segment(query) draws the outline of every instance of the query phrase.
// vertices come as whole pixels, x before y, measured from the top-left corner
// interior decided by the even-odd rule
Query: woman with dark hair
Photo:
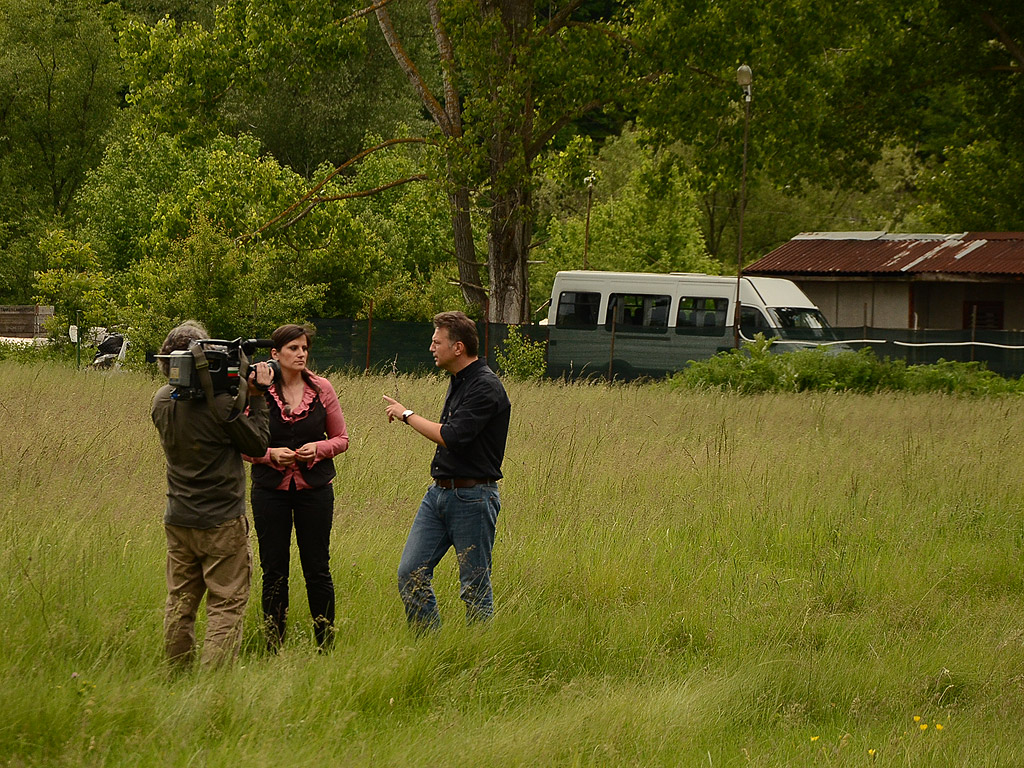
[[[251,502],[262,570],[262,607],[270,651],[276,651],[284,641],[288,604],[288,583],[292,527],[295,533],[317,645],[322,650],[333,641],[335,601],[329,562],[334,500],[332,481],[335,476],[333,457],[347,450],[349,441],[345,421],[335,390],[327,379],[313,374],[307,367],[308,353],[315,332],[309,326],[285,325],[273,331],[271,356],[279,365],[279,374],[265,395],[270,415],[270,447],[262,457],[244,457],[253,463]]]

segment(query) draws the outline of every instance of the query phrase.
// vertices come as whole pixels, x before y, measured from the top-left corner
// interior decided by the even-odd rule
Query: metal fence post
[[[366,346],[366,356],[365,371],[367,374],[370,370],[371,358],[372,325],[373,327],[373,299],[371,298],[369,303],[368,324]]]

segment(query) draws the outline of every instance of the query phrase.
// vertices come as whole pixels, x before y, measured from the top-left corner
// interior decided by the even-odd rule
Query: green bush
[[[39,343],[25,344],[13,341],[0,341],[0,360],[13,362],[28,363],[40,361],[75,361],[75,349],[73,345],[67,344],[56,344],[47,339],[45,343]]]
[[[988,395],[1022,391],[1020,380],[1007,379],[988,369],[980,362],[958,362],[941,360],[933,365],[922,365],[912,366],[907,369],[907,390],[914,392],[943,392],[951,394]]]
[[[865,393],[888,391],[935,392],[962,395],[1004,394],[1021,391],[1021,382],[999,376],[978,362],[963,363],[940,360],[938,364],[908,366],[901,360],[879,359],[870,347],[857,351],[820,347],[777,353],[771,352],[771,341],[759,334],[755,341],[744,344],[742,349],[723,352],[705,361],[694,361],[684,370],[669,378],[671,387],[705,388],[744,393],[820,391],[847,391]]]
[[[504,344],[495,354],[496,361],[504,377],[514,380],[524,381],[529,380],[539,380],[544,375],[546,367],[545,358],[545,345],[541,342],[533,342],[519,329],[514,326],[510,326]]]

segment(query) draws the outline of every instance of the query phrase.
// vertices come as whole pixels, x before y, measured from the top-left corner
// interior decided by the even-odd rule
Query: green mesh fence
[[[422,373],[436,370],[429,349],[433,328],[433,323],[372,320],[324,319],[313,320],[317,335],[311,353],[311,367],[320,372],[331,370],[354,372],[368,371],[379,373]],[[485,357],[491,367],[500,373],[496,353],[502,350],[509,326],[497,323],[477,323],[481,357]],[[547,328],[543,326],[516,326],[532,341],[547,342]]]
[[[731,328],[717,335],[673,333],[654,334],[618,332],[614,339],[607,329],[557,329],[546,326],[516,326],[529,339],[547,344],[548,375],[552,377],[594,377],[627,380],[644,376],[659,377],[684,367],[689,360],[704,359],[733,345]],[[435,370],[429,346],[433,328],[431,322],[403,322],[376,320],[316,319],[317,337],[311,354],[313,369],[321,371],[425,373]],[[854,327],[832,329],[835,339],[851,350],[870,346],[878,357],[904,360],[909,364],[931,364],[943,360],[964,362],[977,361],[1005,377],[1024,376],[1024,331],[923,331]],[[478,323],[481,353],[500,374],[496,353],[502,350],[509,326],[497,323]],[[774,349],[783,351],[787,345],[779,344]]]

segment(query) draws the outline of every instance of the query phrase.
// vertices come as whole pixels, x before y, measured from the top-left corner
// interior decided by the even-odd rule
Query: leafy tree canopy
[[[9,216],[30,217],[41,211],[57,217],[66,213],[88,170],[99,160],[103,150],[102,136],[109,128],[120,103],[121,77],[116,45],[117,6],[105,6],[96,0],[0,0],[0,205]]]

